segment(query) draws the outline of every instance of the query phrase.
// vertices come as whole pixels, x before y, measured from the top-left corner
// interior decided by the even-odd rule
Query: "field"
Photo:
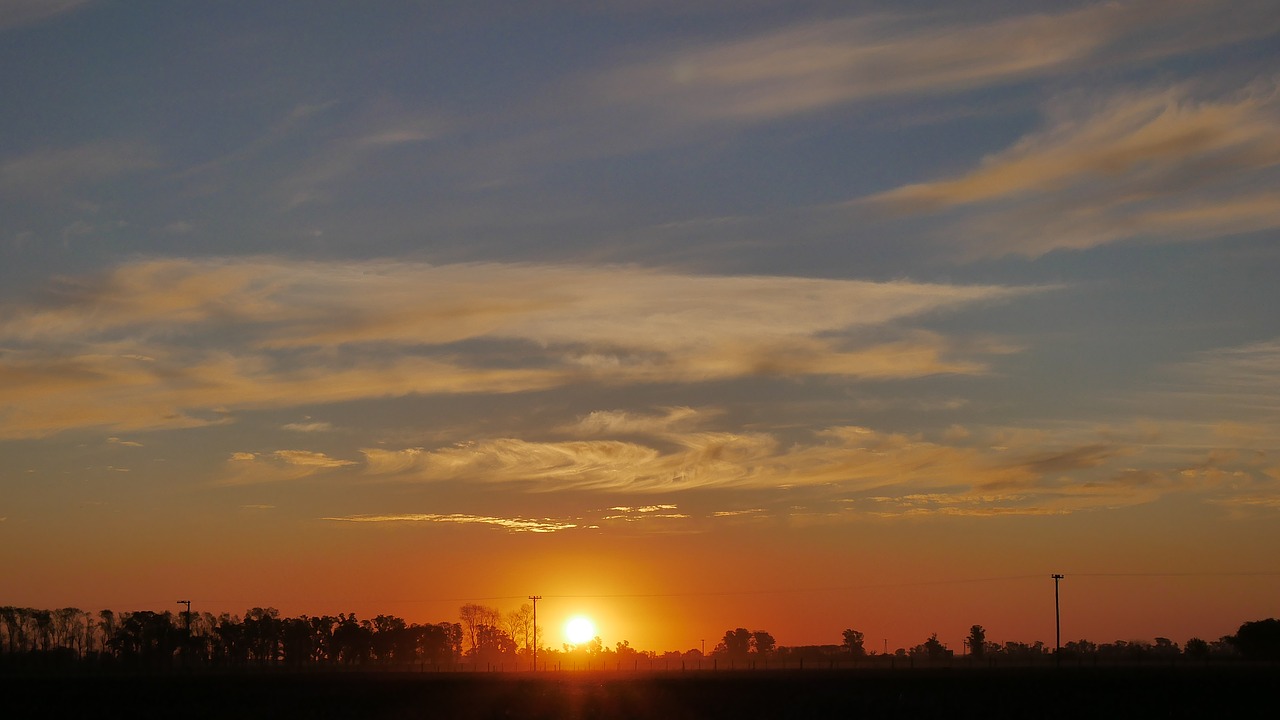
[[[0,680],[0,705],[6,717],[367,718],[717,718],[900,717],[1067,718],[1090,717],[1256,717],[1275,701],[1280,669],[1269,665],[1191,668],[1094,668],[969,670],[757,671],[649,674],[586,672],[533,675],[364,673],[96,675],[3,676]]]

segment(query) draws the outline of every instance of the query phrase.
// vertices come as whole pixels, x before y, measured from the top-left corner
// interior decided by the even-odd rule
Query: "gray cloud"
[[[0,29],[44,22],[79,9],[89,4],[93,0],[0,0]]]
[[[60,191],[79,184],[101,182],[121,175],[156,168],[159,164],[155,150],[141,143],[115,141],[94,143],[68,148],[44,148],[0,162],[0,188],[27,196],[39,196]]]
[[[1101,64],[1146,62],[1268,35],[1280,29],[1280,23],[1268,2],[1164,2],[1157,0],[1094,4],[1060,13],[1015,15],[984,22],[957,22],[929,16],[870,16],[808,22],[750,37],[681,50],[604,74],[596,82],[597,92],[616,101],[663,109],[691,119],[770,119],[878,96],[949,92],[1011,82]]]

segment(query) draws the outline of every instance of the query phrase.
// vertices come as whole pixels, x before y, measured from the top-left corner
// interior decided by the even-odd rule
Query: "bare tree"
[[[475,652],[479,645],[479,634],[482,626],[497,628],[502,626],[502,617],[500,611],[493,607],[472,603],[461,606],[459,613],[469,646],[470,652]]]
[[[532,605],[526,603],[521,605],[519,609],[508,612],[506,616],[507,629],[512,639],[516,641],[519,647],[527,651],[531,650],[533,639]]]

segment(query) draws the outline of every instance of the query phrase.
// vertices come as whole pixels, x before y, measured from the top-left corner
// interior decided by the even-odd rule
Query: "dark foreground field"
[[[669,720],[684,718],[933,717],[1031,718],[1274,717],[1280,673],[1276,667],[1162,668],[847,671],[682,673],[637,675],[596,673],[543,674],[537,677],[489,674],[381,674],[377,673],[106,676],[5,676],[0,679],[0,716],[12,718],[70,717],[191,718],[654,718]]]

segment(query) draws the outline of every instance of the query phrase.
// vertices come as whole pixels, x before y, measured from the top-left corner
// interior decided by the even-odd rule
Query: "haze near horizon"
[[[1280,17],[1268,1],[974,2],[565,2],[538,8],[507,2],[220,3],[0,2],[0,405],[0,605],[171,610],[180,596],[213,613],[272,606],[284,613],[392,613],[418,623],[453,619],[461,601],[513,607],[534,593],[546,628],[580,614],[595,620],[606,644],[686,650],[738,626],[769,630],[783,645],[838,643],[842,628],[865,631],[869,648],[914,646],[934,632],[954,647],[975,622],[994,640],[1052,640],[1052,573],[1063,573],[1063,639],[1220,638],[1246,621],[1278,615],[1280,523],[1280,103],[1275,66]]]

